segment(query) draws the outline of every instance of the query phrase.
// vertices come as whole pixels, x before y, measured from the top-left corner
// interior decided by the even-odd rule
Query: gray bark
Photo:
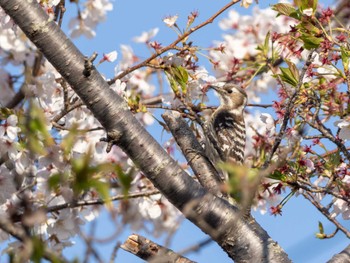
[[[184,119],[180,116],[176,117],[169,112],[165,112],[162,116],[172,134],[183,153],[185,157],[192,169],[201,185],[208,189],[212,193],[220,197],[226,197],[226,194],[221,192],[221,185],[224,183],[221,178],[219,174],[213,165],[210,161],[206,156],[204,151],[202,147],[194,135],[192,130],[188,126]]]
[[[228,254],[236,262],[291,262],[280,246],[270,238],[266,232],[252,219],[247,222],[240,218],[238,209],[234,207],[224,200],[210,193],[180,168],[177,164],[151,136],[134,117],[123,100],[112,91],[99,73],[93,67],[89,77],[84,76],[84,57],[68,38],[54,22],[48,20],[48,16],[34,0],[0,0],[0,5],[44,55],[70,85],[106,130],[109,139],[115,142],[134,162],[171,203],[175,206],[191,221],[216,241]]]
[[[348,245],[345,249],[338,254],[334,255],[328,262],[329,263],[339,263],[350,262],[350,245]]]

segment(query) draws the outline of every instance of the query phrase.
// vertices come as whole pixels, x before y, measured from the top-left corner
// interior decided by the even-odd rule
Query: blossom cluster
[[[23,78],[27,77],[23,63],[28,67],[39,66],[41,71],[30,79],[25,86],[21,86],[21,79],[17,80],[5,67],[1,68],[0,102],[2,107],[9,107],[6,111],[2,111],[0,125],[0,156],[2,161],[0,167],[0,212],[3,218],[18,218],[50,247],[57,251],[72,245],[72,238],[79,233],[82,225],[96,218],[100,210],[100,206],[78,206],[74,208],[75,203],[97,200],[110,197],[103,195],[99,186],[104,186],[110,196],[124,196],[126,190],[130,193],[140,193],[155,190],[154,186],[139,172],[131,161],[116,145],[107,153],[107,143],[100,140],[106,136],[101,126],[55,69],[45,60],[36,62],[37,50],[26,38],[21,30],[13,25],[8,17],[1,11],[0,39],[0,54],[3,64],[11,65],[17,68]],[[106,202],[106,207],[112,213],[120,216],[135,229],[149,230],[153,226],[152,233],[158,235],[175,229],[179,223],[179,212],[159,194],[120,202],[115,208]],[[82,35],[90,37],[95,35],[94,29],[106,16],[106,12],[112,10],[112,2],[105,0],[84,2],[77,18],[72,20],[70,24],[72,38]],[[110,88],[123,97],[133,111],[133,100],[144,99],[152,96],[155,89],[153,85],[148,82],[146,70],[137,70],[121,80],[117,80]],[[123,45],[121,58],[116,67],[116,75],[135,63],[138,59],[129,46]],[[155,121],[150,113],[143,111],[135,111],[136,116],[143,125],[151,125]],[[90,174],[91,178],[79,178],[79,166],[83,160],[88,160],[86,169],[98,170]],[[60,1],[39,1],[49,15]],[[17,92],[24,92],[26,98],[16,109],[12,105]],[[116,51],[104,55],[100,62],[113,62],[117,57]],[[11,253],[19,249],[19,241],[10,244],[7,252]],[[129,177],[130,183],[124,186],[121,180],[122,175]],[[1,242],[10,237],[0,230]],[[87,180],[88,187],[79,186],[83,180]],[[107,171],[102,173],[106,164],[112,164]]]
[[[344,19],[344,24],[339,24],[332,18],[336,15],[330,8],[324,9],[320,7],[316,10],[312,8],[302,10],[285,1],[270,9],[253,9],[253,15],[241,15],[233,9],[219,24],[224,31],[223,40],[215,42],[215,46],[210,52],[211,60],[218,79],[232,81],[245,87],[250,102],[261,102],[262,92],[277,91],[277,95],[269,95],[272,108],[263,113],[246,110],[247,141],[246,152],[246,165],[258,168],[267,162],[272,151],[272,160],[279,168],[263,181],[257,194],[256,203],[262,213],[267,211],[266,206],[272,205],[269,210],[273,214],[281,214],[286,194],[281,195],[289,186],[291,192],[287,196],[300,193],[313,202],[316,198],[321,208],[327,197],[332,196],[333,199],[328,212],[335,218],[339,215],[344,219],[350,219],[348,210],[349,194],[348,174],[349,156],[345,149],[347,140],[350,138],[348,113],[347,112],[349,101],[347,94],[349,87],[348,37],[349,32],[344,25],[349,22]],[[279,136],[282,141],[279,147],[275,149],[276,141]],[[331,30],[341,26],[345,30]],[[314,15],[316,11],[320,13],[318,19]],[[317,182],[321,180],[326,183],[321,185]],[[329,162],[333,165],[324,165]]]
[[[349,56],[348,43],[349,31],[345,29],[340,33],[327,29],[326,25],[331,27],[333,12],[329,9],[321,10],[320,19],[314,16],[315,10],[306,9],[298,13],[302,19],[284,13],[277,17],[278,7],[276,10],[255,8],[252,15],[240,15],[236,10],[230,10],[228,16],[220,21],[219,26],[225,33],[222,41],[216,41],[209,53],[209,59],[213,66],[215,74],[198,63],[198,47],[184,40],[181,47],[163,52],[163,45],[155,40],[159,29],[154,28],[134,38],[135,43],[147,45],[153,57],[145,66],[128,72],[140,59],[129,45],[121,45],[121,55],[113,52],[104,55],[98,63],[116,62],[114,78],[109,80],[110,88],[122,97],[140,122],[145,126],[152,125],[155,119],[149,101],[158,95],[160,99],[156,106],[181,112],[193,122],[203,117],[208,99],[206,93],[209,84],[224,81],[232,81],[246,88],[250,103],[263,103],[261,93],[274,93],[268,100],[267,111],[253,112],[248,106],[245,116],[247,129],[246,166],[252,169],[261,169],[268,161],[276,166],[270,174],[263,178],[256,195],[254,207],[264,213],[281,214],[287,190],[293,195],[300,194],[321,205],[328,195],[332,197],[329,213],[333,219],[340,215],[345,219],[349,219],[349,159],[345,144],[350,139],[349,98]],[[51,247],[58,251],[73,244],[70,239],[79,233],[81,225],[95,219],[100,211],[98,206],[73,206],[80,202],[106,198],[100,188],[108,190],[108,196],[123,196],[126,190],[130,193],[142,193],[156,189],[116,145],[107,153],[107,143],[102,140],[106,135],[98,122],[56,70],[46,61],[36,63],[37,49],[0,9],[0,56],[4,66],[0,71],[0,105],[9,109],[1,111],[0,140],[0,216],[13,219],[18,217]],[[106,201],[106,207],[111,213],[119,216],[134,229],[146,229],[156,235],[173,231],[179,224],[180,214],[160,193],[135,199],[124,199],[114,207]],[[88,0],[78,4],[78,15],[69,22],[71,37],[85,36],[91,38],[95,36],[96,26],[106,18],[107,12],[113,9],[112,1],[106,0]],[[198,12],[193,12],[189,15],[185,31],[181,31],[176,23],[178,16],[166,17],[163,21],[180,35],[185,33],[198,16]],[[49,15],[60,1],[39,1]],[[25,101],[21,101],[19,107],[11,106],[19,90],[24,93]],[[28,79],[26,67],[40,66],[39,72]],[[170,155],[174,153],[174,142],[170,140],[163,146]],[[15,67],[21,77],[17,77],[8,71],[9,66]],[[312,34],[308,30],[316,30],[319,36],[308,41]],[[10,238],[5,232],[0,231],[0,241]],[[162,74],[159,83],[155,83],[153,76]],[[164,79],[169,89],[164,92],[162,85]],[[241,3],[246,7],[253,1],[247,0]],[[16,250],[17,242],[10,247]],[[288,5],[289,10],[296,7]]]

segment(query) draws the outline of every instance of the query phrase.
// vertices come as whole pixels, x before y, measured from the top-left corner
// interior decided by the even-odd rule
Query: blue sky
[[[179,14],[178,25],[185,25],[188,14],[196,9],[200,14],[197,23],[204,21],[228,2],[221,0],[214,1],[204,0],[189,0],[165,1],[158,0],[142,1],[130,0],[128,1],[114,1],[114,11],[109,13],[107,21],[99,25],[96,38],[92,40],[82,38],[75,40],[76,45],[86,55],[90,55],[96,50],[100,55],[115,50],[119,51],[120,44],[131,44],[136,54],[145,59],[149,54],[143,45],[132,42],[132,38],[139,35],[143,32],[158,26],[160,30],[155,39],[165,46],[176,38],[176,34],[161,21],[167,15]],[[278,242],[287,252],[294,262],[325,262],[334,254],[342,250],[348,242],[344,235],[340,233],[334,238],[330,240],[318,240],[313,236],[317,232],[318,220],[323,223],[327,233],[331,233],[335,228],[311,205],[300,196],[291,200],[284,208],[282,216],[275,217],[268,215],[262,216],[258,213],[254,214],[261,225],[265,228],[272,238]],[[190,223],[186,221],[175,236],[170,248],[174,250],[179,250],[204,239],[205,235]],[[213,243],[200,252],[187,255],[190,259],[200,262],[231,262],[221,248]],[[223,33],[217,25],[218,20],[192,35],[191,38],[196,45],[207,47],[215,40],[220,40]],[[107,213],[103,213],[97,225],[97,231],[101,237],[108,235],[113,227]],[[117,258],[117,262],[144,262],[138,258],[119,249]],[[85,254],[84,248],[77,238],[78,245],[67,250],[66,254],[71,258],[75,255],[81,258]],[[115,244],[98,245],[102,255],[107,260]],[[112,77],[114,65],[105,63],[98,69],[107,77]],[[120,237],[120,241],[124,241],[132,232],[127,226]],[[238,5],[233,7],[243,14],[251,13],[251,9],[245,10]],[[266,7],[277,2],[260,0],[260,6]],[[155,127],[150,131],[160,135],[160,127]],[[322,0],[318,2],[327,4],[331,2]],[[223,18],[227,15],[227,11],[218,18]],[[162,243],[163,239],[153,239],[153,240]],[[345,224],[349,228],[349,223]]]

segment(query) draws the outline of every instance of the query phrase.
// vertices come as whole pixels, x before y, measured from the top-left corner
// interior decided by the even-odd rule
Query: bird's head
[[[220,107],[226,107],[231,109],[235,109],[243,111],[243,110],[247,103],[247,95],[244,89],[243,89],[237,85],[232,83],[226,83],[224,86],[220,87],[216,85],[212,85],[209,87],[213,89],[219,94],[221,103]]]

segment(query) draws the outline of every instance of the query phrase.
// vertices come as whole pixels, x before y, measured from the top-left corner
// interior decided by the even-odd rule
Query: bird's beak
[[[218,86],[215,85],[211,85],[208,87],[214,90],[219,93],[222,93],[222,88]]]

